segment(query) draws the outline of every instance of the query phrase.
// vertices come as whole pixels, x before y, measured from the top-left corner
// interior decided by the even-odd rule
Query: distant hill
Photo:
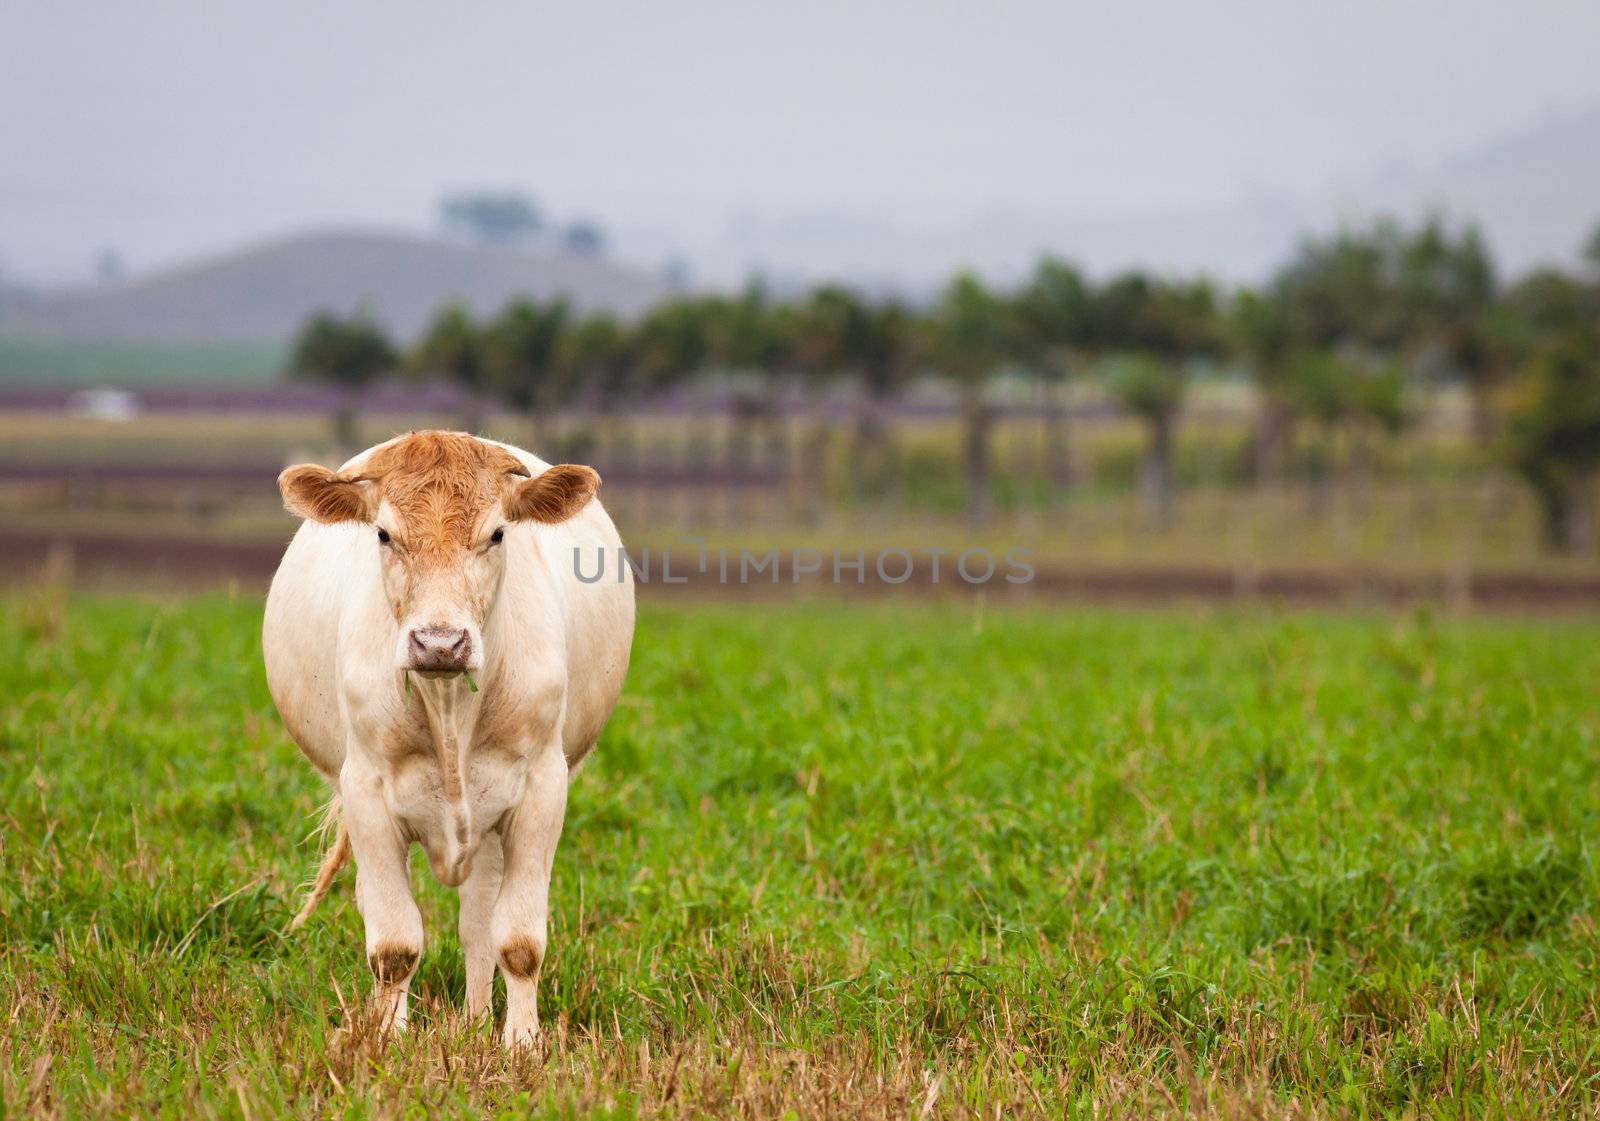
[[[942,225],[912,226],[886,216],[827,211],[793,216],[744,217],[719,243],[696,250],[697,273],[736,277],[754,261],[793,287],[821,278],[840,278],[927,299],[958,265],[971,267],[998,281],[1013,281],[1027,274],[1042,250],[1067,256],[1100,275],[1135,266],[1180,273],[1204,273],[1236,281],[1258,282],[1291,257],[1299,239],[1391,214],[1413,222],[1432,212],[1480,224],[1507,276],[1544,263],[1571,263],[1600,216],[1600,104],[1547,115],[1439,162],[1416,167],[1351,168],[1343,181],[1303,192],[1275,192],[1193,207],[1136,207],[1058,212],[1005,208],[953,215]]]
[[[1464,153],[1423,174],[1374,189],[1376,205],[1416,211],[1443,206],[1454,216],[1479,220],[1505,267],[1516,272],[1537,264],[1573,262],[1589,233],[1600,221],[1600,103],[1578,111],[1552,113],[1526,128],[1500,137]]]
[[[576,308],[634,315],[668,293],[665,282],[600,259],[468,247],[401,233],[329,231],[307,233],[115,284],[32,291],[9,289],[0,300],[0,337],[87,343],[191,344],[284,344],[309,314],[320,309],[347,313],[363,308],[404,340],[416,335],[443,301],[460,298],[482,315],[493,312],[514,296],[569,297]]]

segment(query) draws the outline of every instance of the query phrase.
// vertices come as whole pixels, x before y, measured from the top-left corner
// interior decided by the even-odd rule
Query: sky
[[[614,233],[614,253],[653,266],[676,254],[713,277],[754,268],[855,269],[882,231],[887,275],[898,253],[957,229],[1058,229],[1074,220],[1193,214],[1340,189],[1386,170],[1428,167],[1551,114],[1600,104],[1600,5],[1591,0],[1346,0],[1339,4],[1252,0],[1119,4],[893,3],[829,0],[799,4],[421,3],[345,0],[336,4],[167,2],[92,5],[0,0],[0,271],[42,283],[84,278],[98,249],[115,247],[135,272],[308,227],[355,223],[426,230],[442,191],[481,187],[526,189],[554,219],[591,218]],[[927,251],[906,268],[940,267]]]

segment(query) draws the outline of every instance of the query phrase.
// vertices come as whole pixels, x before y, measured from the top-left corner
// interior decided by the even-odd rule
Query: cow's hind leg
[[[504,850],[504,878],[491,921],[491,936],[506,984],[507,1008],[503,1037],[507,1047],[530,1043],[538,1032],[537,990],[547,945],[548,900],[552,864],[563,821],[567,791],[568,767],[558,745],[551,745],[531,761],[523,801],[513,810],[503,830]]]
[[[466,975],[466,1010],[469,1018],[477,1019],[485,1015],[490,1006],[496,962],[496,947],[491,936],[491,922],[495,903],[501,887],[503,858],[501,838],[491,833],[485,836],[472,862],[472,872],[459,889],[459,934],[465,959]]]
[[[423,950],[423,922],[411,892],[408,864],[408,846],[397,832],[379,793],[349,788],[356,784],[345,783],[343,792],[346,822],[357,867],[356,900],[365,924],[367,958],[375,979],[374,1004],[384,1029],[404,1030],[408,1012],[408,990]]]

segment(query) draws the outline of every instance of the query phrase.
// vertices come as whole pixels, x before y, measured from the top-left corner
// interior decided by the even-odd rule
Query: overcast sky
[[[101,4],[0,0],[0,268],[40,280],[83,274],[97,248],[116,245],[136,269],[310,225],[352,221],[425,228],[439,192],[459,185],[527,188],[553,217],[591,216],[636,245],[708,254],[743,223],[892,220],[914,229],[995,212],[1052,215],[1190,208],[1323,189],[1397,163],[1423,166],[1547,114],[1600,100],[1600,4],[1592,0],[1344,0],[1340,4],[1245,0],[1103,4],[888,4],[818,0],[803,4],[425,4],[351,0],[331,4],[182,2]]]

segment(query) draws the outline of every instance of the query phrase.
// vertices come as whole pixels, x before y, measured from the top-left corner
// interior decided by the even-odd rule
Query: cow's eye
[[[387,531],[380,527],[377,530],[377,537],[380,545],[386,546],[390,544],[391,538]]]
[[[489,541],[490,545],[498,545],[502,543],[504,538],[504,528],[497,528],[490,536]]]

